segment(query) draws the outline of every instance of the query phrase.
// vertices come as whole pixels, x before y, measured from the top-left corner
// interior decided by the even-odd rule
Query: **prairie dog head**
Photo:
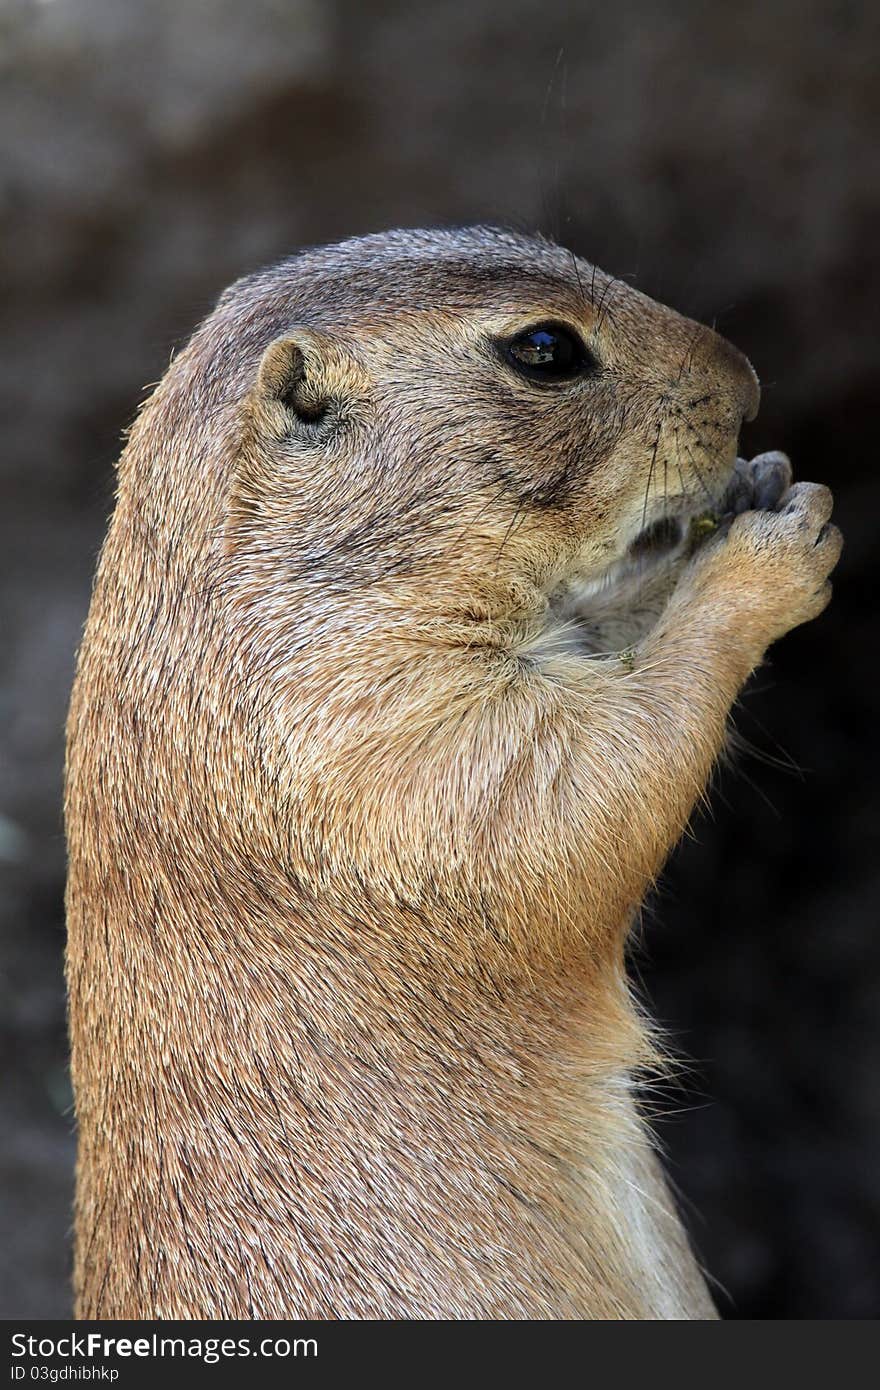
[[[233,462],[217,523],[225,528],[227,555],[254,555],[268,580],[343,594],[418,590],[420,604],[484,613],[551,592],[574,573],[589,583],[619,561],[640,534],[663,518],[704,510],[721,491],[732,466],[741,422],[757,411],[758,384],[746,359],[714,332],[677,314],[545,240],[481,226],[462,230],[391,232],[310,251],[233,285],[181,358],[190,360],[187,409],[200,404],[201,420],[223,419]]]
[[[247,400],[248,430],[234,501],[238,542],[277,546],[278,558],[304,579],[340,588],[422,580],[438,601],[496,584],[504,591],[524,582],[546,591],[575,568],[587,581],[618,561],[641,532],[664,517],[707,508],[730,472],[741,421],[757,411],[758,385],[748,362],[724,340],[547,242],[491,228],[389,233],[310,253],[234,286],[223,302],[264,318],[268,337]]]

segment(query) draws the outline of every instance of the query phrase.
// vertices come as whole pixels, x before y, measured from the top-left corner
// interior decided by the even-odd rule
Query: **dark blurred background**
[[[662,1138],[700,1251],[728,1317],[871,1317],[880,1313],[880,952],[875,730],[878,449],[880,162],[880,6],[868,3],[743,0],[734,5],[614,0],[476,0],[444,4],[365,0],[0,0],[0,209],[5,313],[0,500],[0,777],[0,1102],[0,1316],[67,1316],[72,1143],[62,981],[64,855],[59,812],[63,717],[96,554],[112,501],[112,467],[123,427],[178,343],[232,278],[304,245],[391,226],[498,220],[545,232],[688,313],[713,322],[749,354],[765,383],[764,406],[746,444],[789,449],[799,475],[832,484],[847,543],[830,612],[777,647],[744,698],[737,725],[752,749],[719,775],[713,810],[679,852],[651,914],[636,962],[646,992],[688,1067],[662,1098]]]

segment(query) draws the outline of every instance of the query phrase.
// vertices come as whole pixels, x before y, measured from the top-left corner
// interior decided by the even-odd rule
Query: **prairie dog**
[[[792,481],[780,456],[736,465],[737,433],[758,408],[758,383],[745,357],[721,338],[547,242],[496,229],[390,232],[308,252],[234,284],[173,363],[139,416],[119,464],[118,500],[100,563],[70,711],[67,792],[70,1028],[79,1135],[75,1287],[80,1318],[689,1318],[715,1315],[631,1097],[631,1076],[651,1058],[650,1038],[629,997],[622,954],[634,912],[686,824],[722,745],[730,705],[771,642],[824,609],[840,545],[827,488]],[[732,513],[702,545],[689,538],[692,519]]]

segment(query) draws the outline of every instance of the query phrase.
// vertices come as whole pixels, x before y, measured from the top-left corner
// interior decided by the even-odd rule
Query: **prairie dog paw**
[[[788,456],[778,450],[758,455],[751,460],[737,458],[733,477],[722,499],[721,512],[728,515],[738,515],[748,510],[775,510],[783,496],[792,484],[792,467]]]
[[[745,495],[752,505],[733,510],[731,521],[704,549],[694,563],[705,600],[736,604],[743,627],[752,630],[756,645],[767,645],[789,630],[819,615],[832,597],[829,576],[839,559],[843,543],[839,529],[830,522],[833,500],[830,490],[821,484],[803,482],[790,485],[790,465],[783,454],[761,455],[740,471],[731,485],[734,505]],[[712,597],[705,593],[706,583],[721,586]],[[758,499],[771,503],[769,507],[757,507]]]

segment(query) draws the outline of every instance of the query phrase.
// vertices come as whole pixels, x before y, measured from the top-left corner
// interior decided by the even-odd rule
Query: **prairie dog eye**
[[[548,381],[569,379],[583,372],[595,371],[598,365],[577,334],[562,324],[548,323],[521,332],[507,342],[503,351],[510,364],[520,373],[534,380]]]

